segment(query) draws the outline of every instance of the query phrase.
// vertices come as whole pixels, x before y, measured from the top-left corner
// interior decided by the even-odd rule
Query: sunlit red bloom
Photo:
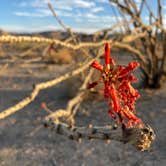
[[[109,67],[110,63],[110,55],[109,57],[110,53],[110,45],[111,44],[107,43],[105,45],[105,63],[106,67]]]
[[[135,103],[136,99],[140,97],[139,93],[136,89],[132,88],[134,87],[130,84],[137,81],[137,77],[132,74],[132,71],[139,67],[139,63],[135,61],[131,62],[126,66],[116,65],[115,61],[111,58],[110,53],[110,47],[109,43],[106,43],[105,48],[105,64],[104,66],[99,63],[95,60],[91,65],[92,67],[100,71],[101,73],[102,81],[104,84],[104,96],[109,102],[110,110],[109,108],[108,114],[114,119],[119,122],[126,127],[143,127],[144,125],[142,121],[135,114]],[[89,87],[87,88],[92,88],[96,86],[99,82],[93,82],[87,86]]]
[[[94,61],[91,65],[92,67],[102,72],[103,70],[103,66],[96,61]]]

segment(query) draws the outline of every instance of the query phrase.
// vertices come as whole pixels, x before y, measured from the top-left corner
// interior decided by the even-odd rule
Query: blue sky
[[[115,7],[109,3],[108,0],[67,0],[0,0],[0,28],[7,31],[18,32],[32,32],[50,30],[56,30],[61,28],[57,23],[55,19],[50,11],[47,6],[47,2],[51,2],[55,10],[59,17],[63,20],[65,24],[71,27],[76,31],[80,31],[90,33],[96,31],[100,29],[109,27],[115,23],[116,19],[111,9]],[[152,8],[157,11],[156,4],[157,0],[148,0]],[[166,21],[166,1],[162,0],[163,6],[163,14]],[[147,15],[146,11],[142,14],[146,21]],[[138,6],[142,0],[135,0]]]

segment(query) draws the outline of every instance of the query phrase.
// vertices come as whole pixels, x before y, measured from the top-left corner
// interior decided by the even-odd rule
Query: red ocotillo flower
[[[137,77],[132,74],[132,71],[136,69],[139,65],[139,63],[135,61],[129,63],[127,66],[117,65],[111,57],[110,54],[110,47],[109,43],[105,43],[105,64],[104,66],[99,63],[95,61],[91,64],[92,67],[100,71],[101,73],[102,82],[104,83],[104,98],[108,100],[109,104],[110,107],[108,112],[111,117],[120,123],[124,126],[129,128],[132,127],[143,127],[144,125],[142,121],[135,114],[135,103],[136,99],[140,97],[139,92],[135,89],[132,87],[131,83],[137,81]],[[99,83],[96,81],[88,85],[88,88],[93,88]]]

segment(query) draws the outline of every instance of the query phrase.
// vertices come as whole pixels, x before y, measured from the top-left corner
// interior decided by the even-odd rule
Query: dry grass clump
[[[5,53],[2,47],[2,45],[0,45],[0,58],[2,55],[3,57]]]
[[[71,52],[66,49],[64,49],[62,50],[54,51],[49,57],[52,62],[56,64],[68,64],[72,62],[73,60],[71,53]]]
[[[44,50],[43,55],[44,60],[45,60],[50,63],[57,64],[68,64],[72,62],[73,62],[74,58],[74,56],[72,55],[74,55],[73,51],[67,48],[61,48],[57,46],[58,47],[54,47],[54,45],[52,44],[50,45]]]

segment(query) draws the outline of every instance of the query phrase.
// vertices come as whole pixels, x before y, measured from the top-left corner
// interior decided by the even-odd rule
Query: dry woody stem
[[[77,141],[81,143],[82,139],[92,140],[96,139],[101,140],[105,140],[107,144],[108,143],[113,140],[118,141],[125,143],[129,143],[136,147],[139,150],[143,151],[148,150],[154,140],[156,136],[152,128],[149,126],[148,125],[141,129],[139,128],[131,128],[123,130],[122,128],[116,126],[111,125],[101,126],[95,126],[91,125],[91,124],[86,127],[85,126],[81,127],[75,126],[74,127],[63,123],[55,124],[54,122],[50,121],[46,121],[45,123],[45,127],[48,127],[53,131],[58,134],[68,137],[69,139]]]

